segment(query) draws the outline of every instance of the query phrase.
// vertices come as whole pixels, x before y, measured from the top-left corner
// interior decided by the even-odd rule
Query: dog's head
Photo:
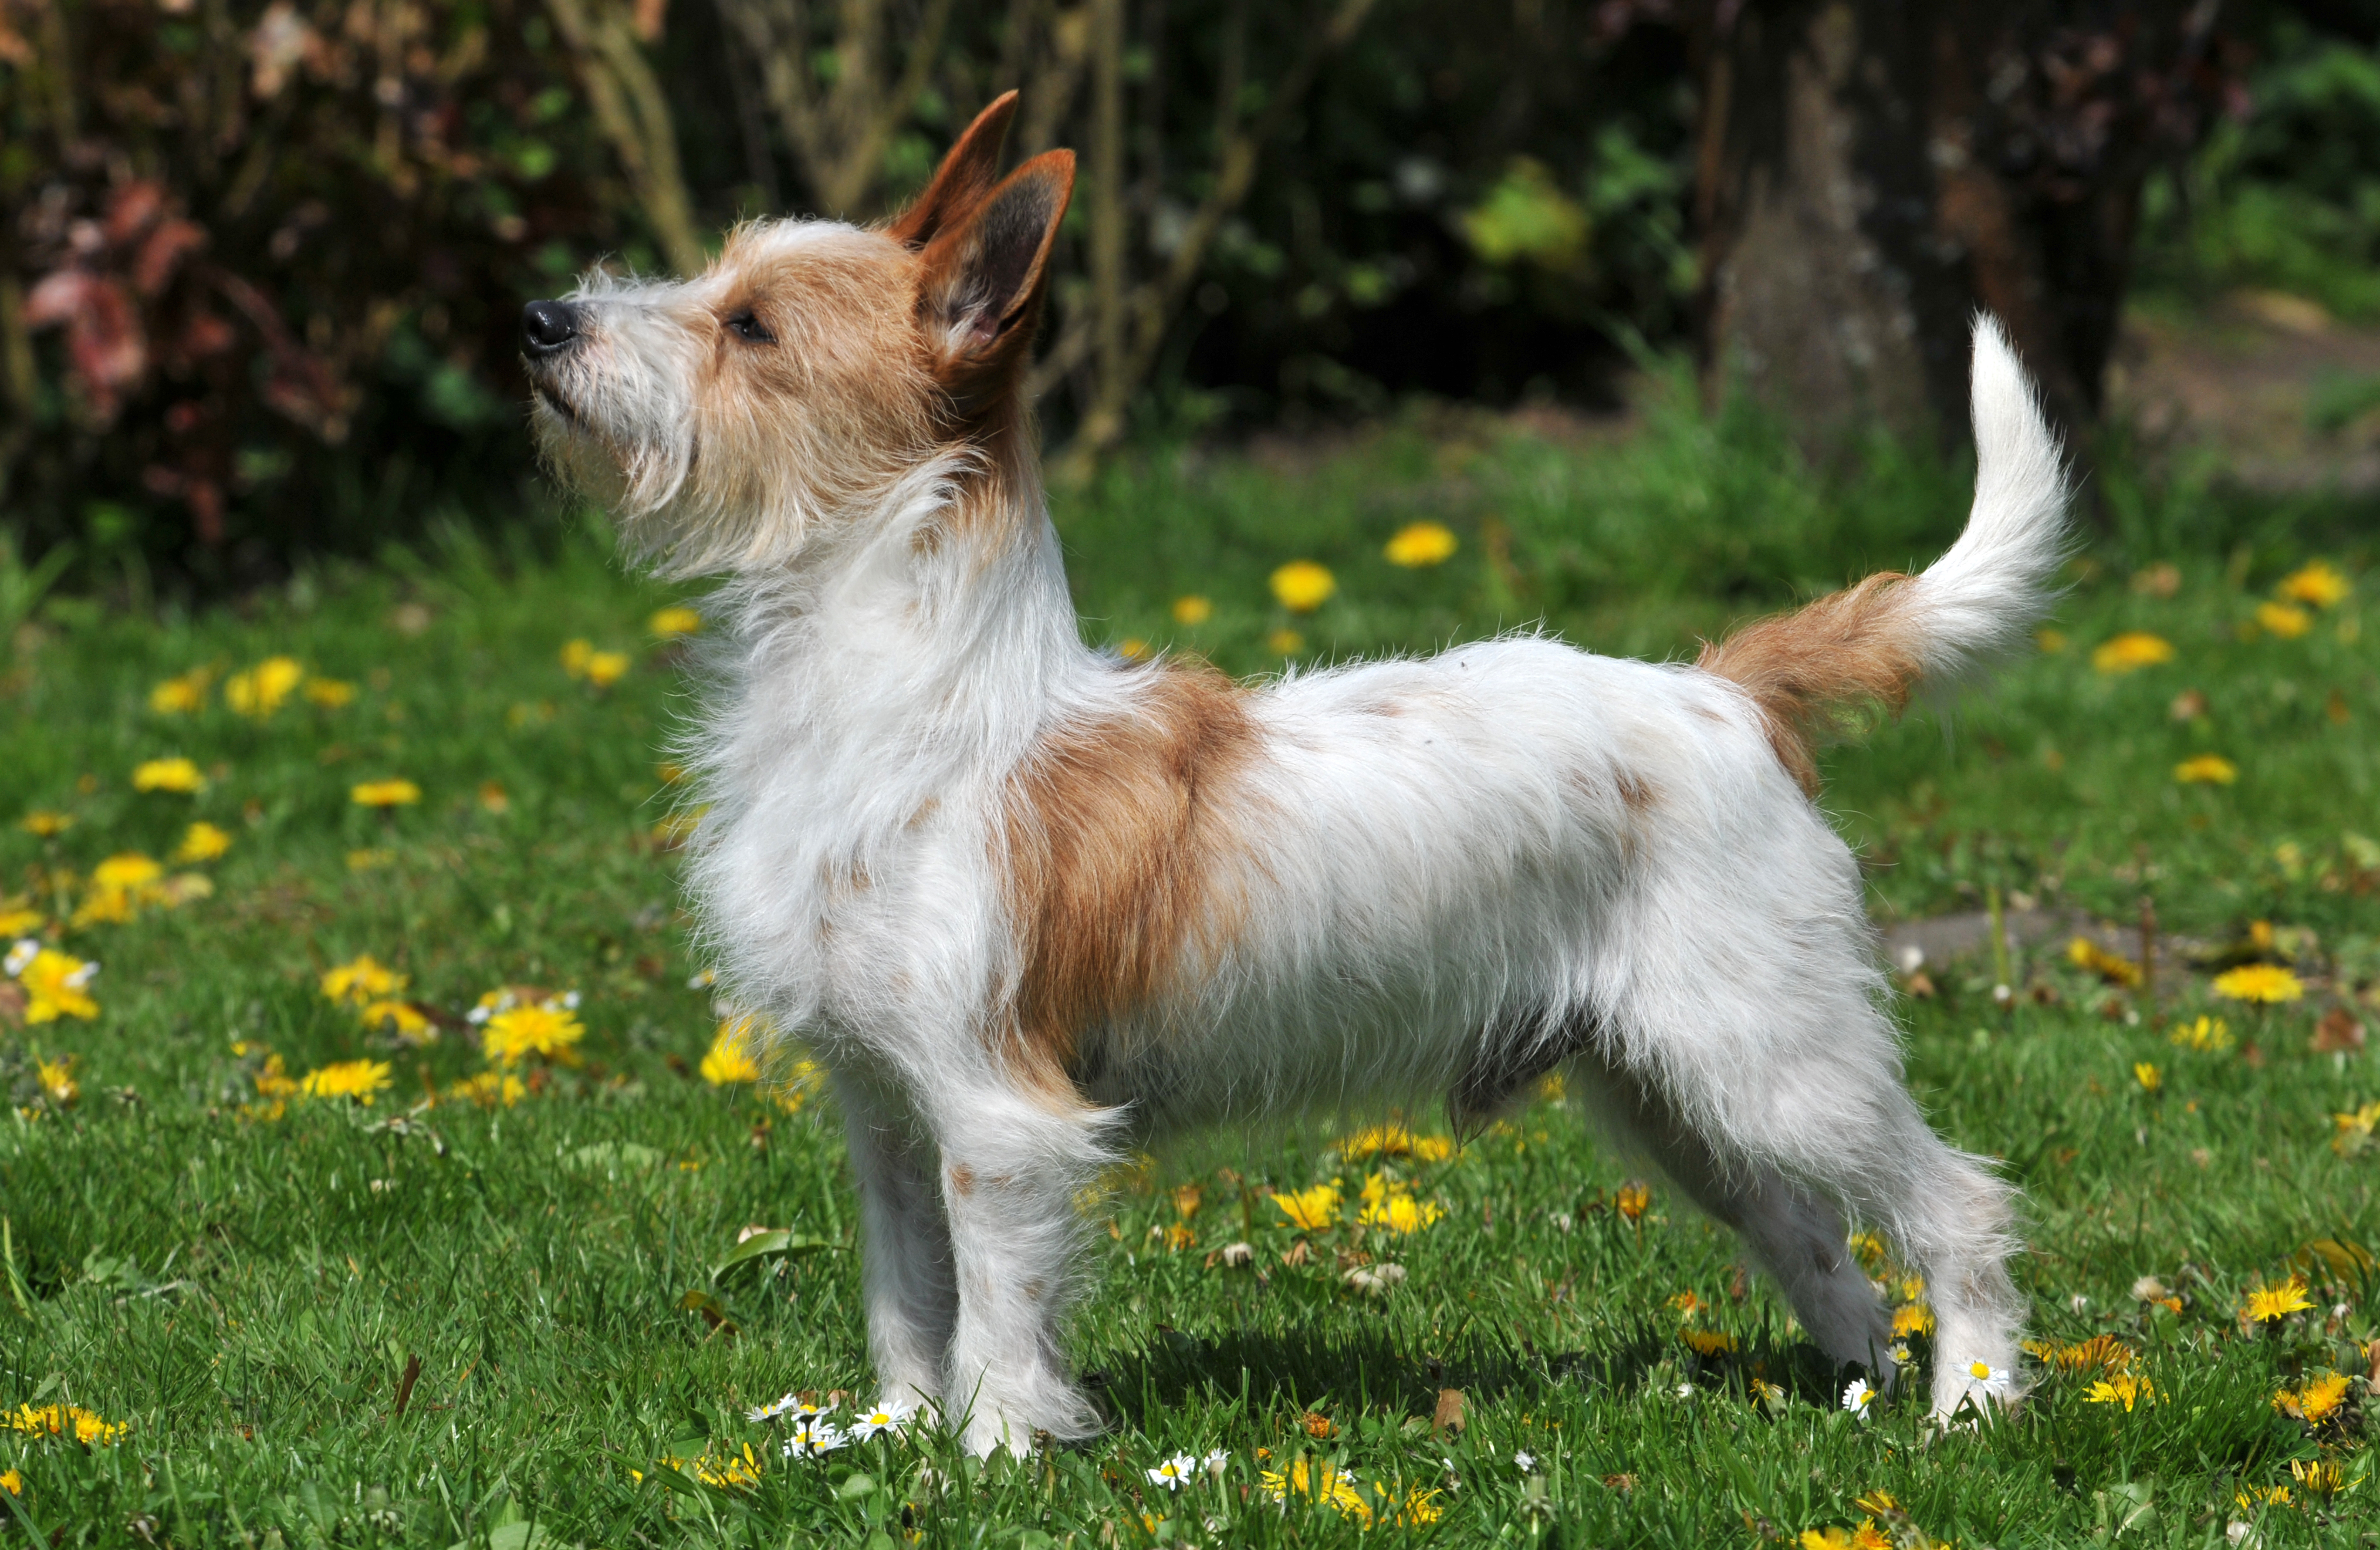
[[[977,117],[911,208],[878,228],[793,219],[749,223],[735,230],[707,273],[685,281],[627,282],[592,275],[570,297],[528,304],[521,340],[540,448],[559,477],[615,511],[628,544],[675,575],[783,566],[821,532],[874,510],[905,473],[959,446],[1022,436],[1017,384],[1038,318],[1051,246],[1073,189],[1073,153],[1054,150],[996,179],[999,153],[1016,100],[1011,92]]]

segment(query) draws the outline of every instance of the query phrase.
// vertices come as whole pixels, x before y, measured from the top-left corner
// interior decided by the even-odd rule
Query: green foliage
[[[2248,115],[2221,122],[2181,176],[2154,178],[2146,195],[2143,273],[2150,284],[2204,288],[2252,285],[2313,299],[2340,317],[2361,322],[2380,316],[2380,47],[2286,23],[2274,30],[2269,56],[2247,84]]]
[[[1911,1082],[1952,1140],[2006,1159],[2027,1201],[2021,1281],[2044,1339],[2115,1336],[2155,1392],[2133,1410],[2089,1400],[2091,1374],[2046,1368],[2018,1417],[1937,1434],[1904,1397],[1863,1422],[1767,1290],[1732,1291],[1733,1243],[1663,1189],[1632,1219],[1628,1162],[1596,1146],[1575,1093],[1538,1104],[1451,1157],[1348,1155],[1318,1132],[1219,1137],[1114,1180],[1072,1351],[1117,1423],[1093,1444],[1022,1462],[964,1460],[934,1432],[790,1460],[744,1411],[790,1390],[868,1390],[856,1236],[839,1127],[824,1100],[696,1076],[716,1018],[675,911],[664,740],[683,703],[676,650],[646,633],[663,594],[613,573],[596,531],[535,561],[456,540],[434,558],[313,578],[246,611],[152,619],[49,606],[14,645],[0,813],[67,812],[63,834],[0,830],[0,861],[33,909],[68,913],[103,858],[168,852],[200,818],[234,836],[206,897],[60,934],[100,970],[101,1016],[0,1030],[0,1076],[73,1059],[74,1102],[29,1082],[0,1116],[0,1409],[76,1405],[130,1430],[112,1445],[0,1432],[1,1517],[63,1544],[530,1545],[638,1544],[928,1545],[1752,1544],[1889,1517],[1960,1546],[2218,1543],[2236,1519],[2273,1547],[2347,1543],[2375,1526],[2362,1397],[2318,1429],[2277,1411],[2273,1395],[2325,1371],[2362,1372],[2374,1288],[2342,1242],[2380,1246],[2370,1153],[2332,1147],[2338,1116],[2380,1097],[2368,1056],[2307,1052],[2324,998],[2369,997],[2380,968],[2371,902],[2380,700],[2368,551],[2326,549],[2361,589],[2288,639],[2240,630],[2309,551],[2283,513],[2237,519],[2265,538],[2245,549],[2147,547],[2155,533],[2211,531],[2135,481],[2140,544],[2093,555],[2054,622],[2067,644],[2030,655],[1944,725],[1928,711],[1829,754],[1828,804],[1866,855],[1882,914],[1968,907],[1990,886],[2131,920],[2146,892],[2171,931],[2227,943],[2272,920],[2327,989],[2269,1013],[2217,1003],[2169,948],[2159,1009],[2113,994],[2049,943],[2019,957],[2020,1006],[1998,1009],[1982,965],[1935,965],[1936,995],[1905,1003]],[[1301,668],[1353,650],[1424,649],[1537,618],[1588,646],[1677,657],[1737,616],[1881,562],[1924,562],[1964,506],[1957,470],[1886,461],[1865,474],[1803,468],[1758,421],[1669,398],[1626,440],[1552,444],[1479,421],[1408,426],[1299,467],[1170,457],[1121,467],[1060,512],[1088,633],[1206,651],[1239,672],[1286,665],[1266,637],[1294,626]],[[499,984],[579,990],[588,1038],[508,1107],[453,1096],[483,1065],[455,1015]],[[1378,1173],[1447,1214],[1418,1232],[1293,1227],[1266,1194]],[[317,978],[361,951],[411,976],[403,994],[449,1019],[419,1048],[370,1031]],[[225,707],[222,677],[279,653],[358,690],[344,705],[290,700],[261,721]],[[292,1077],[360,1056],[393,1067],[373,1104],[261,1093],[268,1049]],[[1377,1524],[1264,1485],[1300,1459],[1347,1471]],[[2248,1288],[2306,1274],[2316,1310],[2248,1336],[2233,1315]],[[1281,613],[1266,578],[1301,556],[1330,566],[1340,591],[1309,615]],[[2112,677],[2091,668],[2094,645],[2135,628],[2174,641],[2174,662]],[[1452,557],[1408,570],[1380,553],[1391,533],[1426,519],[1456,533]],[[136,763],[179,753],[209,775],[195,795],[130,790]],[[151,690],[198,665],[217,669],[201,711],[160,714]],[[606,690],[563,666],[577,639],[634,659]],[[420,784],[418,805],[366,812],[348,787],[395,775]],[[2179,787],[2172,764],[2204,750],[2239,763],[2235,786]],[[1146,1471],[1214,1448],[1230,1457],[1174,1496]],[[2230,1020],[2228,1050],[2180,1048],[2168,1035],[2203,1012]],[[2346,1493],[2312,1500],[2291,1471],[2337,1461]],[[1440,1389],[1464,1391],[1465,1429],[1432,1434]],[[1387,1262],[1406,1278],[1366,1293],[1344,1271]],[[2287,1484],[2289,1506],[2241,1507],[2239,1494]],[[1205,624],[1174,624],[1175,599],[1210,600]],[[2134,1293],[2144,1274],[2166,1283],[2180,1312]],[[1245,1269],[1206,1255],[1249,1242]]]

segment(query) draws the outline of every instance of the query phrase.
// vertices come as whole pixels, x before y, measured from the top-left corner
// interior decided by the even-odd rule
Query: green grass
[[[1765,1288],[1735,1289],[1731,1242],[1660,1189],[1638,1222],[1612,1209],[1630,1170],[1552,1098],[1446,1162],[1392,1165],[1445,1218],[1412,1236],[1291,1231],[1264,1191],[1365,1176],[1320,1130],[1216,1140],[1119,1178],[1073,1349],[1118,1422],[1088,1446],[979,1466],[934,1435],[765,1466],[750,1489],[709,1487],[656,1461],[767,1445],[740,1410],[788,1389],[865,1388],[857,1248],[838,1129],[825,1104],[700,1080],[714,1020],[677,916],[660,760],[686,690],[642,621],[669,597],[617,575],[593,531],[503,560],[467,542],[194,618],[135,619],[67,604],[17,637],[0,768],[0,815],[55,809],[76,822],[54,838],[0,830],[0,863],[33,909],[70,912],[93,865],[128,849],[163,857],[196,818],[232,832],[209,897],[56,934],[101,969],[98,1018],[0,1029],[1,1405],[73,1403],[129,1428],[111,1446],[0,1434],[3,1519],[62,1544],[1747,1544],[1862,1520],[1861,1495],[1887,1490],[1930,1536],[1961,1545],[2216,1544],[2238,1518],[2273,1545],[2380,1542],[2361,1394],[2318,1435],[2271,1406],[2284,1383],[2367,1366],[2372,1279],[2307,1249],[2316,1239],[2380,1245],[2372,1158],[2335,1152],[2333,1115],[2380,1096],[2366,1058],[2308,1053],[2315,1015],[2373,988],[2380,630],[2358,633],[2372,586],[2339,509],[2276,510],[2109,477],[2113,536],[2076,570],[2058,652],[2032,654],[1947,721],[1926,712],[1831,753],[1828,806],[1871,860],[1879,915],[1969,908],[1995,886],[2129,920],[2146,893],[2170,929],[2228,941],[2257,920],[2313,930],[2307,1001],[2264,1015],[2224,1007],[2168,964],[2161,1007],[2112,994],[2049,952],[2016,969],[2045,997],[1996,1010],[1986,965],[1937,970],[1940,995],[1907,1005],[1912,1084],[1949,1136],[2010,1161],[2033,1246],[2016,1269],[2046,1337],[2112,1333],[2137,1349],[2157,1398],[2129,1413],[2054,1373],[2017,1419],[1937,1434],[1907,1398],[1863,1422]],[[1957,528],[1959,471],[1885,456],[1860,477],[1812,478],[1762,426],[1658,409],[1628,441],[1570,448],[1460,428],[1387,432],[1300,473],[1154,455],[1061,508],[1089,637],[1196,648],[1240,673],[1280,668],[1268,636],[1295,627],[1304,661],[1438,644],[1543,619],[1585,646],[1656,655],[1873,565],[1923,561]],[[421,1003],[455,1014],[502,983],[578,989],[588,1031],[578,1066],[545,1068],[516,1107],[413,1104],[481,1068],[460,1028],[419,1050],[368,1032],[316,988],[322,969],[365,951],[402,970]],[[360,690],[344,707],[159,716],[147,698],[167,676],[285,653]],[[1325,1505],[1270,1503],[1257,1477],[1304,1451],[1402,1499],[1430,1490],[1435,1523],[1371,1529]],[[2363,586],[2298,639],[2241,635],[2277,578],[2319,552]],[[254,1081],[270,1051],[294,1074],[360,1056],[390,1062],[393,1087],[369,1108],[304,1098],[264,1118]],[[2246,1338],[2233,1312],[2248,1287],[2306,1270],[2322,1310]],[[2337,1499],[2247,1511],[2234,1496],[2325,1458],[2357,1483]],[[1265,576],[1300,555],[1332,566],[1340,595],[1299,620],[1269,603]],[[1462,547],[1438,568],[1401,571],[1378,556],[1388,534],[1417,517],[1447,522]],[[745,1224],[791,1227],[829,1248],[713,1276]],[[2090,648],[2132,628],[2171,639],[2177,660],[2119,677],[2093,672]],[[1168,1497],[1144,1473],[1173,1452],[1230,1451],[1221,1480]],[[627,677],[598,693],[558,665],[571,638],[635,653]],[[137,762],[181,753],[212,773],[195,797],[131,790]],[[2251,1055],[2176,1048],[2168,1024],[2223,1014]],[[375,814],[348,801],[351,783],[395,775],[420,785],[419,804]],[[1376,1299],[1344,1285],[1339,1254],[1394,1259],[1408,1278]],[[1671,1299],[1691,1290],[1735,1351],[1694,1355]],[[2173,765],[2204,751],[2236,762],[2236,785],[2179,786]],[[43,1099],[34,1057],[76,1059],[74,1104]],[[1467,1396],[1462,1434],[1431,1434],[1439,1389]],[[2178,1316],[2131,1296],[2143,1274],[2182,1295]],[[2180,567],[2169,598],[2130,584],[2155,558]],[[1243,1238],[1257,1267],[1208,1266],[1206,1251]],[[1173,624],[1175,597],[1211,598],[1206,624]],[[2192,688],[2208,711],[2177,723],[2168,707]]]

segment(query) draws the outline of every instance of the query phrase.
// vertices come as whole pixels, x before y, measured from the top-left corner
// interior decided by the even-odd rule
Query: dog
[[[1062,149],[997,175],[1013,92],[971,124],[913,205],[877,227],[794,218],[741,225],[706,274],[676,282],[589,278],[569,298],[528,305],[522,340],[541,454],[560,479],[613,511],[629,554],[663,576],[721,575],[712,686],[688,752],[703,810],[686,863],[702,946],[727,993],[830,1069],[861,1199],[870,1358],[887,1397],[934,1402],[977,1454],[1090,1434],[1101,1422],[1062,1357],[1062,1318],[1087,1257],[1078,1195],[1124,1150],[1224,1121],[1443,1100],[1458,1126],[1488,1121],[1555,1072],[1746,1248],[1829,1357],[1888,1375],[1888,1319],[1846,1245],[1846,1214],[1882,1229],[1925,1278],[1937,1318],[1933,1411],[2013,1405],[2021,1300],[2010,1278],[2012,1191],[1984,1162],[1940,1141],[1908,1094],[1855,858],[1815,807],[1812,744],[1838,708],[1947,686],[2023,637],[2063,556],[2067,475],[2032,387],[1993,322],[1973,330],[1976,494],[1964,535],[1922,575],[1886,574],[1729,636],[1692,665],[1604,659],[1531,635],[1241,685],[1192,660],[1127,665],[1082,642],[1020,390],[1075,166]]]

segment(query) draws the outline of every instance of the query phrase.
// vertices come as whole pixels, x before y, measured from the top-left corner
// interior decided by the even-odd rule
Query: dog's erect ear
[[[898,240],[921,247],[964,216],[993,187],[1005,138],[1018,101],[1018,92],[1011,90],[984,108],[952,147],[930,182],[905,212],[894,218],[886,230]]]
[[[1030,349],[1047,279],[1049,256],[1069,202],[1075,173],[1074,153],[1059,149],[1029,160],[929,244],[923,255],[924,276],[919,298],[920,318],[935,348],[937,375],[962,414],[973,415],[1009,381]]]

